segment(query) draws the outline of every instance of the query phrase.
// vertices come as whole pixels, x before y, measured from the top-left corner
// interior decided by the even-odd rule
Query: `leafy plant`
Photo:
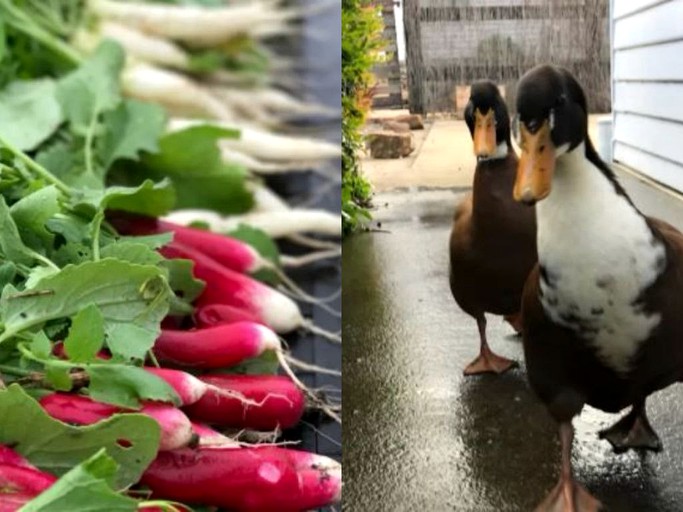
[[[371,6],[364,0],[343,0],[342,5],[342,175],[342,219],[343,231],[345,235],[354,231],[371,217],[367,209],[371,195],[370,184],[362,177],[358,153],[362,147],[362,137],[361,130],[369,105],[368,101],[374,82],[371,70],[373,65],[381,60],[380,51],[385,44],[381,37],[383,26],[378,8]]]

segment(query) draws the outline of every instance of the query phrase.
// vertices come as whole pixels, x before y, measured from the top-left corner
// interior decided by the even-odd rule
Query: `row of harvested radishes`
[[[341,465],[328,457],[278,446],[244,445],[211,428],[208,424],[224,429],[270,431],[292,427],[300,421],[306,405],[306,395],[290,377],[267,375],[205,374],[198,377],[182,370],[147,366],[146,370],[166,381],[180,397],[180,408],[159,402],[146,402],[138,412],[98,402],[86,396],[67,393],[51,393],[40,398],[41,407],[53,418],[75,425],[89,425],[118,414],[141,413],[153,418],[161,428],[160,452],[139,481],[149,488],[155,498],[222,507],[238,511],[304,511],[338,502],[341,496]],[[174,232],[174,241],[160,250],[165,257],[194,260],[194,276],[206,282],[206,288],[196,302],[195,329],[185,330],[163,328],[153,350],[156,359],[163,364],[205,371],[231,367],[270,350],[281,350],[278,334],[307,325],[296,303],[286,296],[246,275],[267,265],[251,247],[237,240],[203,231],[150,219],[137,218],[132,222],[120,218],[111,220],[122,234],[147,234],[169,231]],[[52,485],[56,478],[35,468],[7,447],[0,446],[0,486],[13,485],[12,502],[0,503],[0,512],[14,511]],[[56,356],[65,357],[63,345],[58,343],[54,348]],[[108,358],[109,354],[103,350],[98,357]],[[153,507],[143,507],[148,511],[158,510]]]

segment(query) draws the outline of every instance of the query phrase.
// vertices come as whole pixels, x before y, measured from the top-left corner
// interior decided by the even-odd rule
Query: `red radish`
[[[203,396],[207,389],[207,385],[191,374],[179,370],[151,367],[145,367],[145,370],[157,376],[162,379],[173,388],[180,398],[182,405],[189,405],[197,401]]]
[[[17,511],[24,505],[30,501],[52,485],[57,479],[56,477],[31,467],[7,464],[0,464],[0,512],[13,512]]]
[[[234,323],[242,321],[246,321],[259,322],[258,317],[245,310],[235,307],[223,304],[210,304],[199,307],[195,310],[195,321],[198,326],[203,327],[207,327],[216,325]]]
[[[297,424],[303,414],[305,406],[305,396],[292,380],[283,376],[265,376],[217,374],[200,376],[201,380],[210,385],[203,397],[198,401],[184,409],[191,419],[228,427],[262,430],[272,430],[278,427],[289,428]]]
[[[339,500],[341,493],[341,466],[331,459],[320,456],[315,457],[315,465],[305,468],[298,468],[297,457],[291,458],[292,450],[276,447],[254,447],[247,448],[207,448],[185,449],[160,453],[144,473],[141,482],[151,488],[153,495],[162,498],[228,508],[235,511],[260,511],[297,512],[326,506]],[[318,472],[317,482],[312,472]]]
[[[159,450],[171,450],[186,446],[196,440],[196,436],[192,433],[191,423],[188,417],[177,408],[163,404],[155,403],[145,403],[140,412],[150,416],[158,422],[161,428],[161,436]]]
[[[321,506],[320,504],[335,503],[341,501],[341,468],[337,469],[330,468],[326,470],[321,470],[318,463],[312,469],[300,470],[299,473],[302,489],[302,500],[300,504],[302,510],[308,510],[315,509]],[[326,457],[318,456],[318,460]]]
[[[111,223],[123,234],[130,235],[146,235],[170,232],[174,234],[174,241],[199,251],[227,267],[238,272],[252,273],[261,269],[272,266],[267,260],[263,259],[255,249],[240,240],[208,231],[180,225],[150,217],[122,214],[111,216]]]
[[[34,466],[20,454],[8,447],[0,444],[0,465],[7,465],[20,467],[37,470],[38,469]]]
[[[194,432],[199,438],[199,446],[228,447],[238,447],[240,446],[238,442],[203,424],[192,422],[192,428]]]
[[[260,324],[251,322],[240,322],[193,330],[162,330],[153,348],[154,353],[159,360],[181,366],[186,366],[204,369],[214,369],[234,366],[248,359],[257,357],[267,350],[276,350],[280,348],[279,338],[272,330]]]
[[[145,414],[156,420],[161,429],[160,450],[170,450],[186,446],[194,440],[190,421],[181,410],[165,404],[145,403],[139,411],[119,407],[98,402],[84,396],[64,393],[52,393],[41,398],[40,403],[47,413],[54,418],[64,422],[79,425],[89,425],[108,418],[118,413],[138,413]]]
[[[180,258],[194,261],[193,273],[195,277],[206,282],[206,286],[197,302],[198,307],[209,304],[225,304],[245,310],[256,317],[258,321],[270,327],[278,333],[289,332],[308,325],[295,302],[283,294],[247,276],[229,269],[199,251],[173,242],[161,249],[161,253],[167,258]]]

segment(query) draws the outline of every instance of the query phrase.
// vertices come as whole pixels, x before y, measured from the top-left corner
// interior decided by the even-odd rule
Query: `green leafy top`
[[[59,476],[65,474],[74,466],[103,448],[120,465],[111,479],[116,488],[124,488],[138,481],[142,473],[157,454],[160,432],[157,422],[146,416],[135,414],[118,415],[92,425],[83,427],[74,427],[53,419],[18,384],[12,384],[5,390],[0,390],[0,416],[3,420],[0,424],[0,444],[11,446],[40,469]]]

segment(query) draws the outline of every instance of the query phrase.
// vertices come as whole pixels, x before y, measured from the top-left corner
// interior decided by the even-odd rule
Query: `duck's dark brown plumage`
[[[504,102],[495,85],[489,81],[473,85],[472,94],[466,115],[471,132],[475,136],[474,115],[478,110],[481,114],[494,111],[496,119],[496,146],[507,144],[507,152],[497,158],[479,159],[476,167],[472,194],[467,196],[456,208],[450,240],[450,286],[454,299],[463,310],[477,320],[480,332],[481,354],[466,370],[467,374],[506,370],[512,363],[490,352],[485,337],[485,313],[513,316],[519,313],[521,295],[525,280],[536,261],[535,222],[533,209],[515,202],[511,195],[518,160],[510,143],[509,120]]]

